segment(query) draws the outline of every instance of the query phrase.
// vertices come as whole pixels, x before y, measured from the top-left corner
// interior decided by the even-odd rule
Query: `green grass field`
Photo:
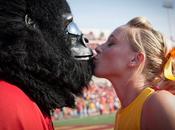
[[[100,115],[96,116],[92,116],[77,118],[75,118],[63,120],[54,121],[54,125],[55,127],[58,126],[63,126],[67,125],[65,126],[74,125],[81,125],[79,124],[84,125],[90,125],[105,124],[114,124],[115,119],[115,115],[114,113],[112,114]]]

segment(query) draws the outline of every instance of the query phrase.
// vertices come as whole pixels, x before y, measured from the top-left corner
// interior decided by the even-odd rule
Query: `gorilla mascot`
[[[74,22],[72,17],[70,8],[66,0],[0,0],[0,130],[54,130],[50,116],[50,112],[56,108],[67,107],[75,107],[75,96],[81,96],[83,88],[88,86],[89,81],[91,80],[93,67],[92,59],[93,55],[92,50],[87,47],[87,40],[83,35]]]

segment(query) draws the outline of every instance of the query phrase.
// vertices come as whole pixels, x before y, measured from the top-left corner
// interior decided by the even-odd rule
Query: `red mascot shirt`
[[[0,130],[53,130],[53,127],[52,122],[50,117],[44,115],[40,110],[36,103],[31,100],[24,92],[17,87],[4,81],[0,81]]]

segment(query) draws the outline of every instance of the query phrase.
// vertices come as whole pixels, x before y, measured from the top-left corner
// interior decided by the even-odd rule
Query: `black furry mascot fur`
[[[35,102],[41,111],[45,115],[50,116],[50,110],[63,107],[63,106],[72,107],[74,106],[74,96],[80,96],[84,87],[88,85],[92,75],[92,66],[91,58],[87,58],[89,60],[81,60],[81,56],[75,58],[75,57],[72,53],[72,44],[68,35],[65,30],[69,23],[69,18],[67,18],[68,22],[66,24],[66,15],[71,13],[69,6],[65,0],[0,0],[0,79],[16,86],[22,90],[31,100]],[[82,34],[78,35],[76,33],[75,38],[77,35],[81,45]],[[87,47],[83,44],[82,44],[85,48]],[[89,57],[92,55],[87,55]]]

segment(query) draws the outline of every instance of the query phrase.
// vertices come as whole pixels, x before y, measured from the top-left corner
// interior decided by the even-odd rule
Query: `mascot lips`
[[[73,56],[76,60],[88,60],[93,57],[93,53],[91,49],[90,48],[89,49],[87,45],[88,43],[88,39],[84,37],[84,36],[75,23],[74,24],[73,18],[71,14],[68,14],[64,15],[66,26],[65,31],[67,36],[68,42],[69,43],[71,44],[71,52]]]

